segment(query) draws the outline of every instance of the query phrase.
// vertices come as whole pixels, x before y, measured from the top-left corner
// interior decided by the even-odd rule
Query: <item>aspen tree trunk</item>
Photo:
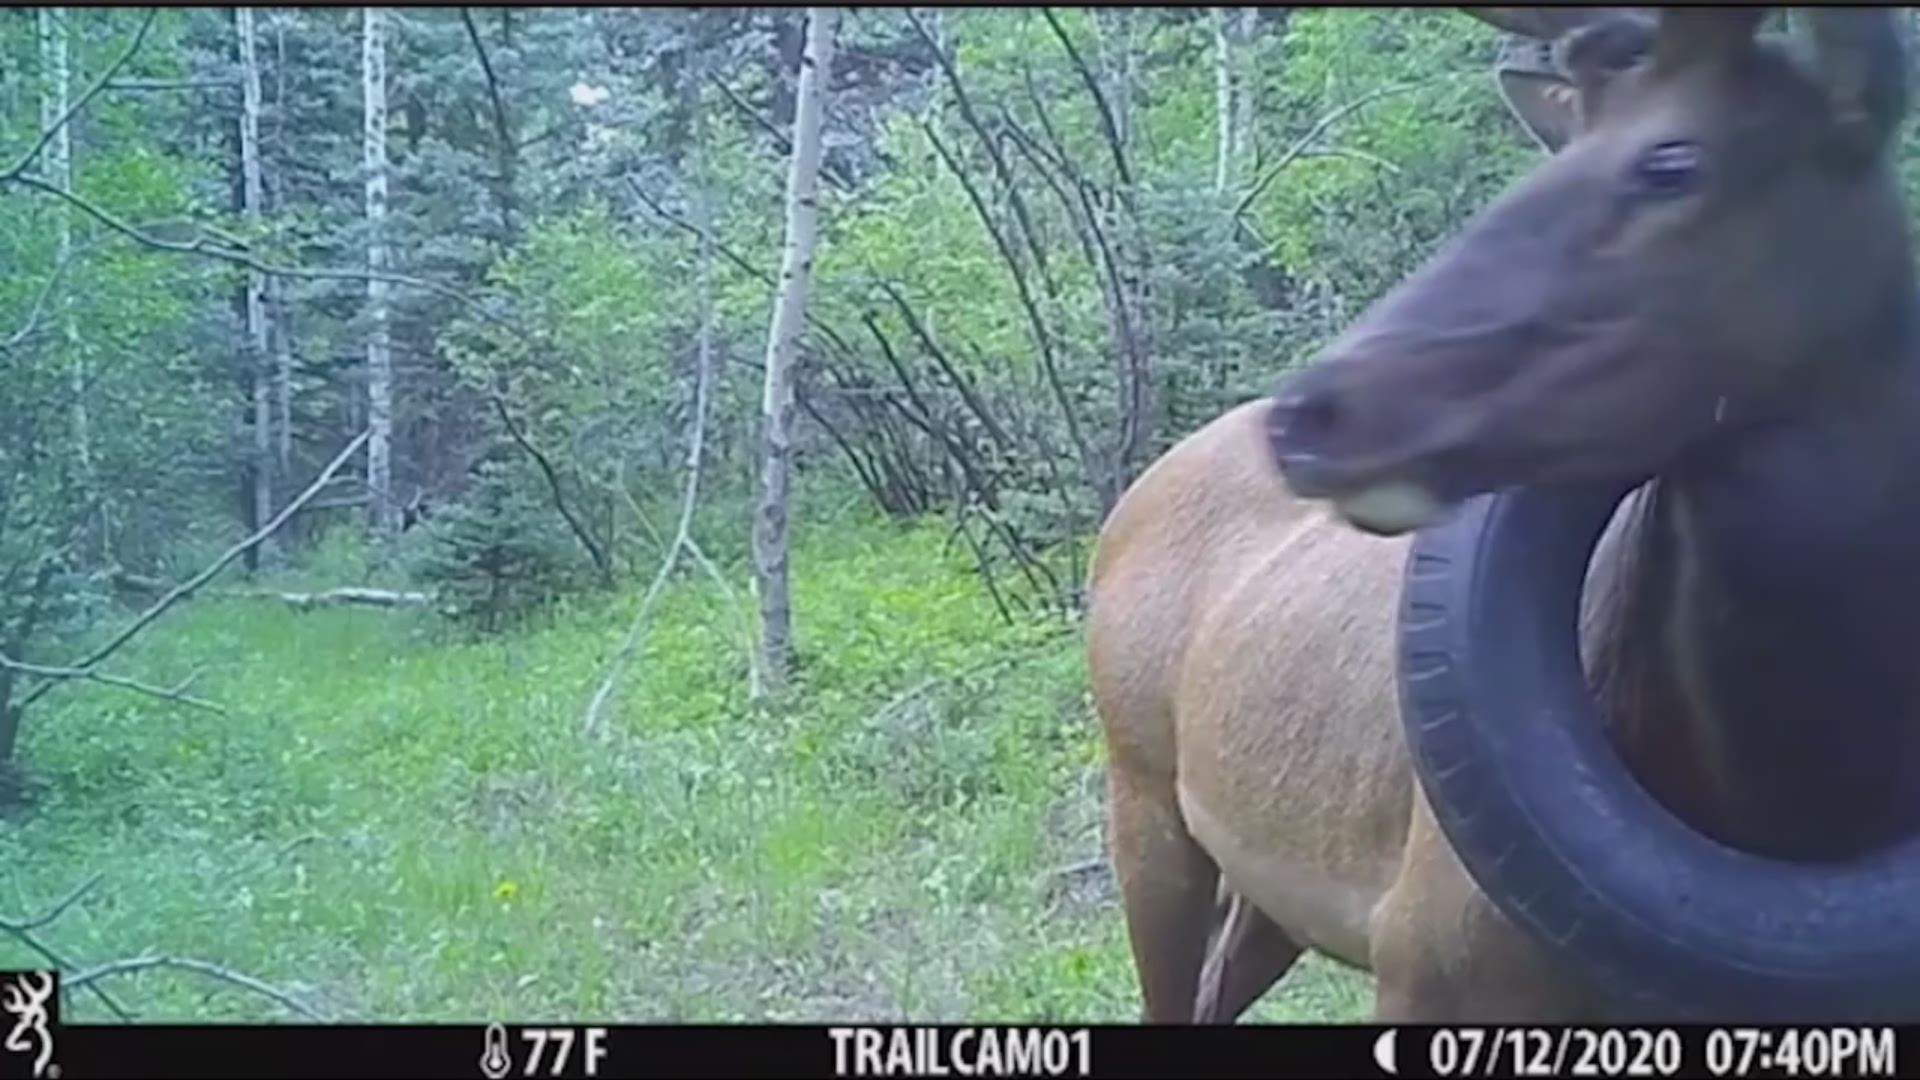
[[[388,319],[387,282],[371,276],[367,282],[367,313],[369,325],[367,348],[368,414],[367,480],[370,498],[370,525],[376,536],[389,536],[397,531],[397,512],[391,484],[392,398],[393,394]],[[388,194],[386,137],[387,119],[386,82],[386,13],[382,8],[368,7],[364,10],[363,63],[365,210],[368,231],[367,266],[371,274],[381,274],[387,267],[387,250],[384,231]]]
[[[273,303],[270,324],[272,328],[275,376],[276,448],[277,475],[283,478],[291,475],[292,439],[292,344],[291,307],[283,281],[275,279],[269,283]],[[286,107],[285,81],[287,64],[285,42],[287,13],[283,12],[273,22],[275,44],[276,110],[276,145],[283,148]],[[276,206],[281,206],[285,197],[284,174],[280,174],[274,195]]]
[[[762,665],[768,690],[780,690],[792,673],[792,640],[788,585],[788,531],[794,377],[792,369],[803,331],[817,237],[818,192],[825,96],[840,11],[833,8],[809,8],[806,40],[800,65],[786,204],[785,244],[778,292],[768,340],[763,401],[762,480],[753,533],[754,563],[762,617],[761,640]]]
[[[1260,8],[1248,6],[1237,9],[1237,19],[1232,44],[1236,51],[1233,70],[1235,107],[1232,138],[1231,160],[1237,168],[1247,160],[1247,154],[1255,111],[1255,99],[1254,75],[1250,59]]]
[[[71,123],[61,123],[69,108],[70,80],[69,8],[40,8],[37,15],[43,82],[40,98],[42,131],[61,124],[42,152],[43,178],[63,190],[71,190]],[[63,290],[58,304],[61,337],[68,354],[72,426],[80,475],[90,484],[92,477],[92,452],[86,396],[87,368],[78,345],[78,335]],[[53,209],[56,225],[56,265],[64,267],[70,258],[72,243],[72,220],[68,207],[62,205]]]
[[[1211,10],[1214,42],[1214,65],[1216,100],[1216,156],[1214,186],[1216,194],[1223,193],[1228,189],[1234,148],[1235,121],[1233,67],[1233,56],[1229,31],[1227,8],[1215,8]]]
[[[272,388],[269,367],[269,330],[266,308],[266,276],[257,270],[249,270],[245,290],[244,368],[250,379],[252,414],[252,521],[256,528],[272,518],[274,462],[272,435]],[[233,12],[242,87],[242,106],[239,129],[242,182],[242,218],[251,226],[257,226],[262,216],[264,199],[260,154],[259,121],[261,109],[261,81],[255,42],[255,11],[250,7],[238,7]],[[269,550],[271,538],[260,546]]]

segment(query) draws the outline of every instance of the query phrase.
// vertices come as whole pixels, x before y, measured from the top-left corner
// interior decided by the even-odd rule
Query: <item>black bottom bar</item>
[[[1920,1026],[1872,1026],[1711,1028],[1702,1026],[1569,1028],[1313,1026],[1153,1027],[1127,1026],[482,1026],[68,1026],[51,1024],[48,1080],[83,1080],[94,1077],[292,1078],[379,1077],[689,1077],[936,1077],[1257,1078],[1265,1080],[1295,1076],[1588,1076],[1592,1077],[1895,1076],[1920,1066]],[[0,1048],[0,1076],[29,1076],[42,1045],[29,1036]]]

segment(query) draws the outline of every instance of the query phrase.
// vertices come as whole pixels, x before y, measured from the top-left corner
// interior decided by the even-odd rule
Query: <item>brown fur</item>
[[[1513,1019],[1553,1017],[1580,1004],[1554,1000],[1530,947],[1481,897],[1436,831],[1400,743],[1392,670],[1393,618],[1406,541],[1362,535],[1287,491],[1264,457],[1260,405],[1248,403],[1199,430],[1156,462],[1125,495],[1109,520],[1092,568],[1089,653],[1095,700],[1109,744],[1111,845],[1150,1022],[1231,1020],[1282,975],[1302,949],[1312,949],[1376,974],[1380,1017],[1443,1019],[1466,1001]],[[1212,958],[1206,956],[1209,925],[1225,922]],[[1223,914],[1215,911],[1220,879],[1234,899]]]
[[[1824,51],[1813,80],[1783,56],[1749,48],[1755,13],[1699,10],[1665,17],[1648,66],[1613,55],[1645,33],[1622,21],[1559,43],[1580,92],[1576,117],[1539,75],[1507,83],[1523,121],[1588,132],[1507,193],[1268,402],[1246,403],[1185,438],[1137,479],[1105,522],[1090,581],[1088,662],[1109,751],[1110,840],[1148,1021],[1232,1020],[1308,948],[1374,973],[1381,1020],[1587,1020],[1606,1013],[1480,894],[1435,824],[1402,745],[1394,678],[1395,613],[1406,548],[1406,521],[1335,519],[1323,506],[1389,481],[1423,487],[1439,505],[1503,487],[1605,476],[1661,476],[1618,510],[1590,569],[1581,637],[1592,682],[1619,751],[1651,793],[1700,831],[1757,851],[1830,857],[1879,838],[1913,808],[1898,805],[1899,721],[1920,687],[1883,660],[1907,626],[1910,536],[1920,533],[1920,486],[1889,463],[1911,460],[1920,396],[1907,239],[1897,185],[1877,152],[1903,108],[1883,41]],[[1707,157],[1706,179],[1672,197],[1637,194],[1642,162],[1675,139]],[[1849,715],[1809,726],[1795,709],[1850,696]],[[1840,807],[1869,774],[1879,801]],[[1842,36],[1875,23],[1829,23]]]

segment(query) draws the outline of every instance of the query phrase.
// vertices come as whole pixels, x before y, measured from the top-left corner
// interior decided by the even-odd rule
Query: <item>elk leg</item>
[[[1190,1023],[1211,928],[1218,868],[1185,828],[1172,778],[1142,777],[1120,764],[1109,770],[1109,811],[1111,860],[1122,895],[1129,938],[1143,998],[1143,1017],[1146,1023]]]
[[[1203,965],[1195,1008],[1195,1020],[1204,1024],[1231,1024],[1290,969],[1303,950],[1283,933],[1274,922],[1238,892],[1230,892],[1225,901],[1226,908],[1220,929]]]

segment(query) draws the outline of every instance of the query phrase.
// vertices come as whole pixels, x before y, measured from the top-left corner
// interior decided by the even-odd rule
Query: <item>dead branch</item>
[[[597,735],[606,702],[610,699],[621,672],[633,654],[660,593],[676,567],[682,550],[689,544],[703,466],[707,422],[713,377],[712,341],[714,321],[712,269],[715,248],[703,147],[702,113],[697,95],[698,77],[687,76],[684,95],[690,103],[693,134],[690,153],[694,157],[695,225],[699,239],[698,280],[699,323],[697,337],[694,397],[689,426],[686,472],[680,513],[674,535],[622,643],[588,705],[582,722],[583,735]],[[754,670],[754,697],[759,693],[757,666]],[[624,484],[620,484],[620,491],[633,501]]]
[[[0,653],[0,667],[45,680],[83,680],[123,689],[224,715],[226,710],[216,703],[185,694],[184,685],[171,689],[152,686],[132,679],[108,674],[81,667],[65,667],[41,665],[19,661]]]
[[[697,239],[703,236],[699,226],[670,210],[646,192],[636,179],[628,175],[627,180],[632,191],[643,202],[661,219],[689,233]],[[716,236],[711,239],[716,254],[771,289],[778,287],[774,277],[770,272],[756,266]],[[826,339],[844,352],[851,353],[844,339],[834,327],[809,310],[806,321]],[[734,358],[734,362],[764,372],[764,363],[743,358]]]
[[[107,962],[61,979],[65,988],[89,986],[108,976],[158,968],[167,968],[187,971],[244,988],[272,1000],[299,1015],[317,1023],[325,1023],[325,1018],[286,992],[258,979],[208,961],[178,956],[149,954],[143,956]]]
[[[515,149],[507,113],[496,72],[469,8],[462,6],[461,18],[484,73],[488,87],[497,144],[498,166],[498,193],[503,237],[510,246],[513,237],[514,181],[513,169]]]
[[[258,979],[211,962],[183,957],[149,954],[138,957],[105,963],[62,977],[64,989],[86,988],[96,996],[122,1021],[131,1021],[133,1016],[97,983],[108,976],[162,967],[190,971],[242,987],[269,998],[307,1019],[324,1023],[324,1018],[290,995]],[[40,915],[20,918],[0,917],[0,931],[12,936],[61,971],[73,971],[75,966],[38,940],[33,932],[49,925],[73,907],[99,884],[105,875],[96,872]]]
[[[1108,486],[1098,467],[1093,450],[1080,425],[1078,415],[1060,377],[1051,335],[1013,248],[993,219],[989,208],[970,177],[930,124],[923,119],[922,127],[936,153],[959,182],[1008,269],[1038,346],[1043,372],[1059,406],[1089,484],[1095,491],[1104,493]]]
[[[780,154],[784,156],[792,153],[792,145],[790,137],[749,103],[743,99],[718,75],[712,75],[708,79],[742,115],[773,136]],[[855,189],[851,182],[823,162],[822,177],[844,193],[853,194]]]
[[[279,600],[298,611],[335,606],[363,606],[381,608],[393,608],[425,606],[433,599],[425,593],[393,591],[366,587],[347,586],[308,592],[240,588],[207,590],[207,595],[226,598]],[[120,569],[109,571],[108,578],[115,585],[131,591],[159,594],[175,586],[172,582]]]
[[[55,136],[104,89],[109,80],[129,61],[142,45],[158,14],[158,9],[149,9],[132,40],[96,80],[50,125],[39,133],[39,137],[12,165],[0,173],[0,182],[21,177]]]
[[[364,431],[347,444],[306,489],[256,532],[233,546],[192,578],[171,590],[138,616],[126,627],[84,658],[69,667],[79,670],[91,669],[110,656],[176,604],[190,596],[233,562],[269,538],[308,501],[315,496],[368,440],[371,431]],[[43,682],[22,699],[20,708],[31,705],[52,688],[67,680],[52,680]]]
[[[1302,136],[1295,140],[1273,165],[1268,168],[1246,191],[1235,206],[1232,217],[1237,220],[1280,174],[1294,162],[1316,148],[1320,136],[1336,122],[1367,104],[1395,94],[1406,92],[1427,85],[1432,79],[1420,79],[1414,81],[1375,88],[1332,110],[1318,119]]]
[[[267,590],[220,590],[218,595],[230,597],[273,599],[283,602],[296,611],[304,611],[337,606],[363,606],[387,609],[425,606],[432,601],[428,594],[416,592],[403,592],[361,587],[340,587],[316,592],[286,592]]]
[[[976,111],[961,79],[946,53],[910,8],[903,12],[934,57],[945,76],[963,120],[975,133],[985,150],[1006,193],[1007,199],[1045,289],[1051,299],[1058,300],[1058,289],[1047,261],[1045,245],[1039,242],[1026,202],[999,145]]]
[[[75,192],[25,174],[9,176],[0,173],[0,183],[11,182],[58,198],[77,208],[111,230],[152,249],[177,254],[202,256],[244,267],[270,276],[321,281],[378,281],[428,291],[459,304],[489,322],[517,330],[521,328],[461,290],[442,283],[405,274],[361,269],[305,268],[272,264],[236,247],[225,247],[208,242],[208,235],[220,236],[220,231],[203,223],[191,223],[198,234],[190,241],[168,240],[134,225]]]
[[[553,503],[576,538],[585,548],[604,580],[611,583],[613,570],[610,558],[576,515],[567,499],[557,471],[549,459],[514,420],[504,398],[496,391],[489,391],[489,398],[509,435],[517,445],[533,459],[546,480]]]
[[[97,872],[40,915],[16,918],[0,916],[0,932],[12,937],[57,969],[68,970],[74,966],[57,952],[39,940],[34,931],[47,926],[76,904],[100,882],[105,875]],[[131,1014],[100,986],[88,986],[89,990],[121,1021],[132,1021]]]
[[[104,89],[116,92],[158,92],[209,89],[228,89],[236,87],[239,83],[238,79],[232,77],[165,79],[143,78],[112,79]]]
[[[0,343],[0,353],[9,352],[26,342],[37,330],[48,302],[72,260],[72,253],[70,249],[55,266],[46,281],[37,293],[23,325]]]
[[[1125,188],[1132,188],[1133,180],[1125,158],[1123,143],[1113,111],[1095,76],[1049,7],[1042,7],[1041,13],[1062,45],[1070,61],[1081,76],[1096,105],[1120,181]]]
[[[94,889],[104,878],[104,872],[97,871],[40,915],[21,919],[11,919],[0,915],[0,927],[13,932],[37,930],[52,923]]]

